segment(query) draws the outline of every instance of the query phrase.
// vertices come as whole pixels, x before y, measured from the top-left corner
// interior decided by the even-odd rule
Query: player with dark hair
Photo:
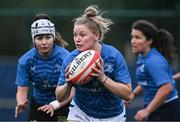
[[[143,92],[144,92],[144,108],[138,111],[135,116],[135,120],[140,121],[147,119],[147,121],[179,121],[180,119],[179,112],[180,114],[180,104],[176,87],[176,83],[172,76],[173,76],[172,68],[170,66],[176,54],[175,53],[174,41],[173,37],[167,30],[163,29],[158,29],[155,25],[148,21],[144,20],[139,20],[134,22],[132,26],[131,35],[131,40],[132,52],[138,54],[138,57],[136,65],[136,79],[139,85],[136,87],[131,95],[131,100],[125,103],[129,104],[130,101]]]
[[[72,89],[75,88],[75,95],[73,100],[70,105],[70,111],[68,115],[68,120],[71,121],[85,122],[92,121],[99,121],[114,122],[112,121],[120,122],[124,122],[126,118],[125,117],[125,108],[122,99],[129,100],[131,92],[131,80],[127,66],[125,61],[121,53],[115,48],[102,42],[105,33],[110,30],[109,27],[112,23],[111,19],[103,18],[102,15],[97,6],[91,6],[87,7],[83,15],[75,19],[73,32],[76,49],[69,54],[65,59],[62,66],[61,73],[56,91],[57,100],[62,101],[68,98]],[[85,84],[81,85],[77,84],[77,85],[73,84],[71,80],[67,78],[69,73],[68,70],[65,71],[72,60],[79,54],[83,51],[87,50],[91,49],[99,51],[101,55],[101,59],[102,64],[100,63],[96,63],[96,68],[93,68],[94,72],[96,72],[91,74],[92,78],[93,77],[90,81]]]
[[[60,103],[56,99],[55,95],[55,91],[58,80],[60,74],[60,70],[63,60],[69,53],[65,48],[62,48],[67,45],[67,44],[55,30],[55,26],[50,20],[48,14],[37,14],[34,19],[34,21],[31,26],[31,32],[34,48],[31,49],[22,56],[20,58],[18,62],[17,71],[16,81],[17,89],[16,100],[17,98],[17,104],[15,112],[15,118],[26,108],[28,101],[28,97],[29,87],[32,82],[33,87],[33,91],[31,100],[30,104],[29,121],[34,121],[32,120],[41,121],[57,121],[59,118],[59,116],[67,116],[68,110],[68,103],[71,101],[72,97],[71,95],[68,99]]]

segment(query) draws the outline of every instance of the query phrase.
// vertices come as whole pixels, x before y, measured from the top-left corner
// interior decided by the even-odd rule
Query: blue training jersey
[[[29,86],[31,81],[33,85],[33,98],[37,103],[42,104],[47,104],[52,101],[56,99],[55,94],[55,89],[57,85],[60,73],[60,70],[63,60],[69,53],[67,50],[59,46],[55,45],[54,44],[52,54],[47,59],[43,59],[39,54],[36,48],[33,48],[26,53],[19,59],[17,69],[16,84],[19,86]]]
[[[88,115],[95,118],[107,118],[116,116],[122,113],[124,105],[122,99],[112,93],[104,86],[94,77],[93,79],[86,84],[80,85],[75,85],[76,92],[74,98],[75,103],[79,106],[80,109]],[[102,43],[101,56],[104,62],[104,71],[106,75],[107,76],[113,80],[117,82],[123,83],[128,84],[126,83],[131,83],[131,79],[129,73],[126,63],[123,57],[119,51],[113,47]],[[61,74],[59,80],[58,85],[63,85],[65,82],[65,70],[69,63],[80,53],[78,50],[75,50],[70,53],[70,55],[63,61],[63,65],[61,70]]]
[[[143,56],[140,54],[138,57],[136,71],[136,79],[138,83],[138,84],[142,86],[144,90],[144,103],[146,107],[152,100],[155,96],[160,86],[166,83],[170,83],[173,85],[173,89],[167,98],[165,102],[167,102],[177,98],[177,91],[175,87],[175,81],[172,77],[173,73],[172,69],[165,58],[154,48],[152,48],[150,52],[147,55]]]

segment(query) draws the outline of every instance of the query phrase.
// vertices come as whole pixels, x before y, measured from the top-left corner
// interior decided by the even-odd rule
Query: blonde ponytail
[[[104,37],[104,34],[110,30],[109,26],[114,23],[109,19],[108,18],[104,18],[102,17],[103,13],[103,12],[100,11],[98,7],[99,6],[93,5],[90,6],[85,9],[85,10],[83,15],[75,19],[74,25],[81,24],[85,24],[94,31],[99,33],[100,35],[100,39],[101,41]]]

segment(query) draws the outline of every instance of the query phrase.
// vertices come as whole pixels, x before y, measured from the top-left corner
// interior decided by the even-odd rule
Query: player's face
[[[139,53],[146,54],[148,51],[149,53],[149,51],[151,47],[150,46],[152,42],[151,40],[147,40],[143,33],[140,31],[136,29],[132,29],[131,34],[131,42],[132,52],[135,53]]]
[[[77,24],[79,25],[75,25],[74,28],[73,33],[74,37],[74,41],[76,48],[80,51],[84,51],[90,49],[95,49],[97,43],[99,38],[99,34],[95,33],[89,28],[84,24]]]
[[[51,35],[46,34],[44,35],[40,35],[36,36],[34,42],[35,40],[35,45],[39,52],[42,56],[45,55],[50,54],[53,46],[53,36]]]

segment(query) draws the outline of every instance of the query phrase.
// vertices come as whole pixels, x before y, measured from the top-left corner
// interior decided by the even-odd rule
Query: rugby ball
[[[98,51],[92,50],[87,50],[80,53],[80,54],[75,57],[73,61],[72,61],[68,70],[69,74],[68,78],[74,83],[72,84],[84,84],[88,82],[91,78],[90,73],[94,72],[93,71],[92,68],[96,66],[95,62],[100,62],[100,53]]]

